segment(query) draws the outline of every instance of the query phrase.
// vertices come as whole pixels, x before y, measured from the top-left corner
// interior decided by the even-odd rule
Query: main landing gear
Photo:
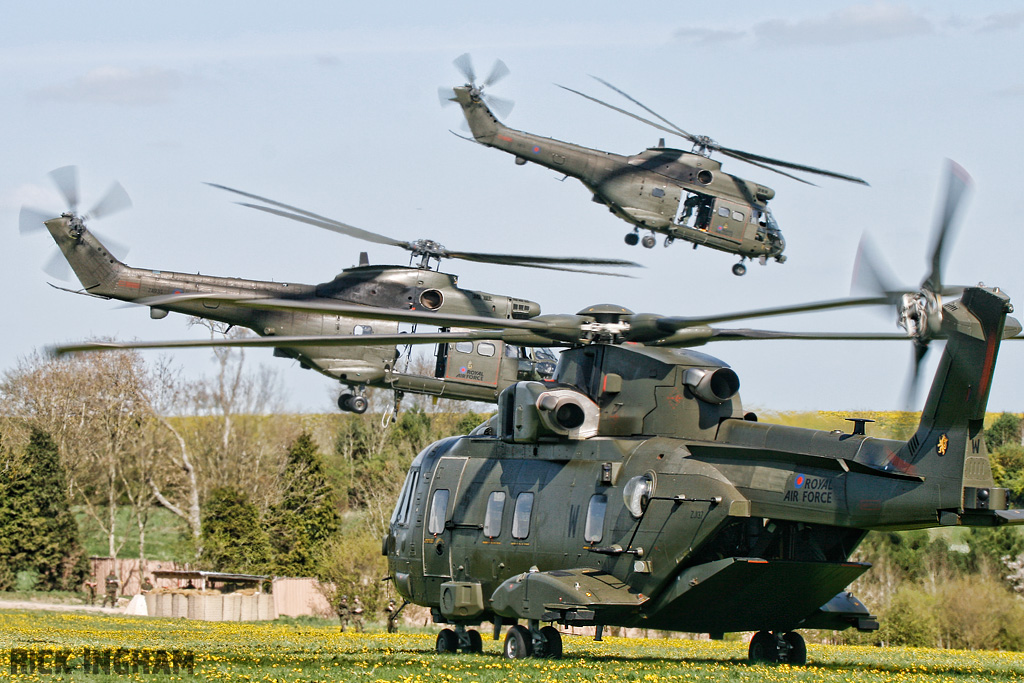
[[[748,655],[751,662],[762,662],[787,663],[801,666],[806,664],[806,645],[802,636],[794,631],[783,633],[760,631],[754,635],[750,642]]]
[[[742,276],[746,274],[747,270],[746,266],[741,262],[737,263],[732,267],[732,271],[734,275],[738,276]]]
[[[509,659],[520,659],[529,657],[559,659],[563,656],[561,635],[557,628],[550,625],[539,628],[537,622],[531,620],[529,628],[519,625],[513,625],[507,632],[504,644],[504,656]]]
[[[639,243],[644,247],[649,249],[654,247],[656,243],[656,240],[653,233],[646,235],[641,239],[638,229],[625,235],[624,240],[627,245],[634,246]]]
[[[439,632],[436,640],[435,649],[438,654],[454,653],[459,651],[474,654],[482,652],[482,638],[479,632],[471,629],[467,630],[464,625],[456,625],[454,629],[446,628]]]
[[[356,394],[342,393],[337,400],[337,404],[340,410],[347,412],[352,412],[358,414],[364,414],[368,408],[368,400],[363,394]]]

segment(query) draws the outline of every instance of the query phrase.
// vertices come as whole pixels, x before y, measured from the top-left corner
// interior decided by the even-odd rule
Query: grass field
[[[16,682],[45,681],[189,680],[228,682],[397,681],[408,683],[450,682],[509,683],[528,681],[611,683],[622,681],[801,681],[910,683],[948,681],[1007,681],[1024,679],[1024,653],[1010,653],[808,645],[808,666],[748,665],[745,642],[607,638],[601,644],[582,637],[565,637],[565,659],[506,661],[501,654],[501,643],[485,638],[483,655],[435,655],[433,633],[338,633],[336,625],[307,622],[221,623],[121,617],[88,614],[0,610],[0,680]],[[81,648],[191,650],[194,654],[194,674],[94,674],[81,671]],[[13,649],[76,649],[78,666],[69,674],[11,672],[10,659]]]

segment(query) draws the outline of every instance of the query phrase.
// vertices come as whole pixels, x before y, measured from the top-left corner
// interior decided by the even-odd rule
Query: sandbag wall
[[[222,594],[218,593],[181,592],[169,593],[149,593],[145,595],[148,616],[195,619],[209,621],[241,621],[272,620],[277,618],[273,596],[265,593],[248,595],[239,593]]]

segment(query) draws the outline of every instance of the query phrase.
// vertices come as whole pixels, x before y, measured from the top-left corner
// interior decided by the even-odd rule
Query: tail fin
[[[962,513],[980,512],[994,524],[996,519],[986,511],[1006,509],[1005,489],[995,489],[983,436],[983,425],[997,354],[1006,324],[1007,314],[1013,310],[1008,297],[996,288],[971,287],[965,290],[960,300],[944,305],[942,328],[947,337],[946,345],[923,411],[918,429],[905,448],[903,456],[916,472],[936,486],[941,520],[944,524],[972,523]]]
[[[84,226],[78,218],[67,215],[45,222],[48,230],[75,273],[84,288],[93,293],[105,295],[112,291],[120,273],[127,268],[91,233]]]
[[[454,87],[455,99],[461,107],[474,139],[486,145],[490,145],[501,131],[505,128],[480,97],[475,97],[468,86]]]

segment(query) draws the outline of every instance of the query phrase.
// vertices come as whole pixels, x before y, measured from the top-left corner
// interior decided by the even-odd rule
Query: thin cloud
[[[1024,23],[1024,11],[1016,11],[1018,12],[1000,13],[987,16],[978,30],[979,33],[983,33],[1003,31],[1013,31],[1019,29]]]
[[[786,46],[793,45],[831,45],[886,41],[935,33],[935,27],[927,17],[907,7],[886,2],[850,6],[823,16],[794,21],[774,20],[758,23],[752,29],[758,41],[765,44]]]
[[[154,67],[132,69],[110,66],[104,66],[92,70],[80,77],[64,83],[40,88],[30,92],[32,99],[93,104],[110,104],[124,106],[150,106],[169,102],[175,92],[181,88],[184,79],[176,71]]]
[[[683,42],[701,46],[714,46],[726,43],[733,43],[742,40],[748,36],[748,33],[741,31],[733,31],[698,28],[683,28],[676,31],[674,35],[675,39]]]

